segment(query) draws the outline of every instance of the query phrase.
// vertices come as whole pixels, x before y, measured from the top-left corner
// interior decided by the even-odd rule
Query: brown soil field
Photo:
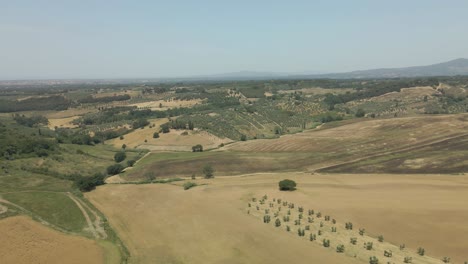
[[[0,243],[0,262],[5,264],[40,263],[48,264],[55,263],[70,263],[82,264],[80,263],[99,264],[104,263],[104,251],[96,242],[85,238],[65,234],[42,225],[25,216],[17,216],[0,220],[0,232],[1,236]]]
[[[129,248],[131,255],[130,263],[344,263],[368,263],[335,252],[334,248],[325,248],[300,237],[294,232],[286,232],[265,224],[255,216],[247,214],[247,203],[253,197],[269,196],[283,199],[330,216],[340,223],[351,221],[355,229],[364,228],[370,236],[384,235],[386,241],[395,245],[406,244],[408,254],[413,254],[419,246],[425,248],[426,254],[437,259],[425,258],[417,263],[441,263],[440,259],[447,255],[456,263],[468,260],[466,249],[468,245],[468,208],[466,204],[468,197],[468,177],[448,175],[394,175],[376,174],[362,175],[290,173],[245,175],[238,177],[220,177],[210,180],[196,179],[197,187],[184,191],[180,183],[174,184],[124,185],[112,184],[100,187],[86,195],[108,218],[110,223]],[[281,192],[277,190],[278,180],[289,178],[298,182],[298,189],[293,192]],[[390,259],[397,264],[403,260]],[[383,256],[378,255],[380,261],[385,260]]]
[[[153,128],[146,127],[143,129],[138,129],[128,134],[124,135],[123,141],[118,138],[107,141],[105,142],[113,145],[116,147],[120,147],[124,144],[131,148],[138,148],[147,149],[153,151],[192,151],[192,146],[199,144],[203,145],[204,149],[217,148],[222,143],[226,144],[233,141],[229,139],[222,139],[211,134],[205,131],[175,130],[172,130],[168,133],[160,133],[160,138],[153,138],[153,133],[159,131],[162,124],[169,121],[165,118],[161,119],[150,120],[151,124],[157,125]],[[189,135],[182,135],[185,131]]]
[[[204,101],[200,99],[186,100],[175,100],[171,99],[173,100],[160,100],[145,102],[132,104],[129,106],[136,106],[139,108],[148,108],[152,110],[162,110],[160,111],[166,110],[171,108],[182,107],[189,107],[200,104]],[[162,107],[159,107],[161,103]]]

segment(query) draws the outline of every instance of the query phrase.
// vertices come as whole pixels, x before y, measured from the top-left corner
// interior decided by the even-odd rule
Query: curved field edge
[[[104,251],[104,263],[126,263],[128,256],[128,251],[122,242],[108,224],[103,214],[100,212],[79,193],[43,191],[23,191],[19,192],[0,193],[0,205],[7,207],[9,211],[0,215],[0,219],[15,216],[25,215],[47,227],[51,228],[64,234],[84,237],[96,241]]]

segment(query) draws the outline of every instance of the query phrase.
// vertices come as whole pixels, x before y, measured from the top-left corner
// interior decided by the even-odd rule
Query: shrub
[[[305,236],[305,230],[304,230],[300,228],[298,228],[298,236]]]
[[[288,231],[290,231],[290,227],[288,226],[286,226],[286,231],[290,232]]]
[[[384,250],[384,256],[387,257],[392,257],[393,255],[392,251],[390,250],[386,251],[388,250]]]
[[[347,222],[346,224],[345,222],[345,228],[348,230],[352,230],[353,228],[353,224],[351,222]]]
[[[97,186],[105,184],[104,180],[105,176],[102,174],[98,173],[93,176],[89,177],[79,177],[75,182],[76,187],[80,189],[79,190],[83,192],[87,192],[93,190]]]
[[[405,244],[402,244],[399,246],[400,250],[404,250],[406,246]]]
[[[381,242],[385,241],[384,240],[384,237],[381,235],[378,236],[378,241]]]
[[[378,264],[379,262],[378,258],[374,256],[372,256],[371,258],[370,256],[369,263],[370,264]]]
[[[121,151],[119,152],[117,152],[114,156],[115,163],[116,162],[120,162],[126,159],[126,155],[125,152]]]
[[[424,256],[425,254],[425,249],[421,247],[419,247],[417,253],[419,254],[417,255]]]
[[[199,144],[198,144],[194,146],[192,146],[192,152],[203,152],[203,146]]]
[[[247,140],[247,136],[243,134],[242,134],[240,138],[241,141],[246,141]]]
[[[108,167],[107,168],[107,174],[110,175],[115,175],[120,173],[125,168],[120,164],[116,164],[112,165]]]
[[[330,247],[330,240],[326,239],[323,239],[322,242],[324,247]]]
[[[271,219],[272,218],[268,215],[264,215],[263,220],[264,223],[269,223]]]
[[[339,253],[343,253],[345,250],[345,246],[341,244],[336,247],[336,252]]]
[[[314,234],[310,234],[310,235],[309,237],[310,241],[315,241],[316,239],[316,235]]]
[[[184,191],[185,190],[187,190],[196,186],[197,186],[197,184],[192,182],[187,182],[183,184]]]
[[[405,257],[404,259],[404,263],[412,263],[412,257]]]
[[[359,235],[363,236],[365,233],[365,229],[361,228],[363,229],[359,229]]]
[[[314,215],[314,210],[308,210],[308,214],[309,216]]]
[[[137,162],[134,160],[128,160],[127,162],[127,166],[132,167],[133,167],[133,165]]]
[[[158,132],[154,132],[153,134],[153,138],[159,138],[160,137]]]
[[[350,237],[350,243],[354,245],[358,244],[357,243],[357,238],[356,237],[352,237],[351,239]]]
[[[445,263],[450,263],[451,259],[449,257],[445,257],[441,260]]]
[[[331,227],[331,232],[336,232],[337,231],[336,227]]]
[[[296,189],[296,183],[292,180],[286,179],[279,182],[279,187],[280,191],[292,191]]]
[[[366,242],[364,245],[365,249],[368,250],[372,250],[373,248],[373,243],[371,242]]]
[[[357,117],[363,117],[365,116],[365,112],[364,110],[359,108],[356,112],[355,115]]]
[[[206,164],[203,169],[203,171],[202,171],[205,176],[206,179],[213,178],[214,176],[214,170],[212,166],[208,164]]]
[[[280,219],[277,218],[275,222],[275,226],[278,227],[282,226],[281,225],[281,223]]]
[[[161,132],[164,133],[168,133],[170,132],[170,128],[168,124],[167,123],[162,125],[161,126]]]

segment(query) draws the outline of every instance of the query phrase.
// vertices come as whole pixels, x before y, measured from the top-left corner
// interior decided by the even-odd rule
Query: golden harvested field
[[[72,124],[72,121],[80,117],[78,116],[73,116],[71,117],[61,118],[53,119],[49,119],[49,122],[48,127],[53,130],[55,127],[62,128],[74,128],[78,126],[74,124]]]
[[[312,151],[334,153],[332,152],[362,153],[369,154],[400,149],[409,146],[416,146],[457,136],[468,134],[468,114],[462,114],[460,115],[445,115],[414,117],[405,118],[360,120],[360,122],[353,121],[348,123],[333,123],[334,128],[329,125],[325,125],[318,129],[292,135],[287,135],[283,136],[278,139],[263,139],[234,143],[223,148],[227,150],[238,151],[265,152],[308,152]]]
[[[426,96],[430,97],[434,95],[441,95],[441,92],[432,88],[433,87],[415,87],[411,88],[402,88],[400,92],[393,92],[389,93],[369,99],[369,101],[378,102],[387,102],[393,100],[406,100],[419,99],[421,100]]]
[[[189,107],[200,104],[204,101],[200,99],[186,100],[176,100],[172,99],[170,100],[159,100],[140,103],[131,104],[130,106],[136,106],[139,108],[145,108],[153,110],[162,110],[160,111],[166,110],[172,108],[185,107]]]
[[[168,121],[167,117],[162,119],[158,119],[150,120],[150,123],[155,125],[154,129],[146,127],[143,129],[138,129],[128,134],[126,134],[122,140],[118,138],[106,141],[106,144],[111,144],[116,147],[120,147],[125,144],[130,148],[137,148],[148,149],[152,151],[192,151],[192,146],[199,144],[203,145],[204,149],[216,148],[222,143],[233,142],[229,139],[222,139],[211,134],[205,131],[175,130],[172,130],[168,133],[160,133],[158,138],[153,138],[153,133],[160,131],[160,126]],[[184,131],[188,133],[188,135],[183,135]]]
[[[331,236],[332,247],[324,249],[319,242],[311,242],[306,238],[299,238],[292,222],[290,233],[263,222],[253,214],[247,214],[247,204],[252,197],[260,197],[266,194],[271,198],[280,198],[331,217],[337,219],[337,226],[343,226],[345,222],[353,222],[355,230],[363,227],[372,238],[382,234],[386,241],[398,246],[404,242],[408,248],[403,252],[394,252],[396,256],[409,255],[414,256],[418,247],[424,247],[427,255],[437,259],[426,257],[420,259],[417,263],[441,263],[441,257],[448,256],[456,263],[468,260],[466,249],[468,245],[468,208],[466,204],[468,197],[468,177],[448,175],[397,175],[373,174],[365,175],[282,173],[246,175],[237,177],[220,177],[210,180],[195,180],[199,184],[207,184],[184,191],[180,184],[124,185],[107,185],[85,195],[108,217],[111,224],[129,248],[131,255],[130,263],[349,263],[368,263],[335,252],[336,243]],[[298,190],[291,192],[281,192],[277,190],[278,180],[289,178],[298,182]],[[357,254],[370,254],[362,249],[356,247]],[[376,250],[375,254],[382,261],[387,259]],[[394,258],[391,262],[402,263],[401,259]],[[345,248],[352,248],[347,243]]]
[[[59,111],[47,111],[43,113],[47,118],[52,119],[57,119],[73,117],[80,116],[84,115],[88,113],[97,112],[98,110],[93,107],[94,108],[71,108],[67,110]]]
[[[82,237],[67,235],[55,230],[49,228],[24,216],[8,217],[0,221],[0,232],[1,236],[0,243],[0,262],[3,264],[22,264],[37,263],[52,264],[73,263],[80,264],[84,263],[91,264],[99,264],[104,263],[104,251],[96,242]]]
[[[136,148],[144,144],[146,139],[149,143],[157,139],[153,139],[153,133],[160,131],[160,125],[164,124],[164,123],[168,122],[168,118],[162,118],[160,119],[154,119],[148,120],[151,125],[155,125],[154,129],[147,126],[143,129],[137,129],[129,133],[124,135],[124,139],[121,140],[117,138],[106,141],[106,144],[110,144],[116,147],[121,148],[122,144],[126,144],[130,148]]]

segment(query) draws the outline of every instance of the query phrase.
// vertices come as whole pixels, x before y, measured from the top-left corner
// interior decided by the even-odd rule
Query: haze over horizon
[[[285,2],[275,1],[238,1],[231,3],[216,1],[183,1],[167,3],[160,1],[141,1],[134,3],[127,1],[83,1],[77,2],[49,1],[45,4],[34,1],[3,2],[0,14],[0,79],[6,80],[21,79],[82,79],[117,78],[157,78],[207,75],[246,71],[293,73],[312,72],[332,73],[379,68],[393,68],[434,64],[460,58],[468,58],[468,35],[459,33],[466,32],[468,1],[394,1],[390,2],[362,1],[335,1],[315,3],[304,1]]]

